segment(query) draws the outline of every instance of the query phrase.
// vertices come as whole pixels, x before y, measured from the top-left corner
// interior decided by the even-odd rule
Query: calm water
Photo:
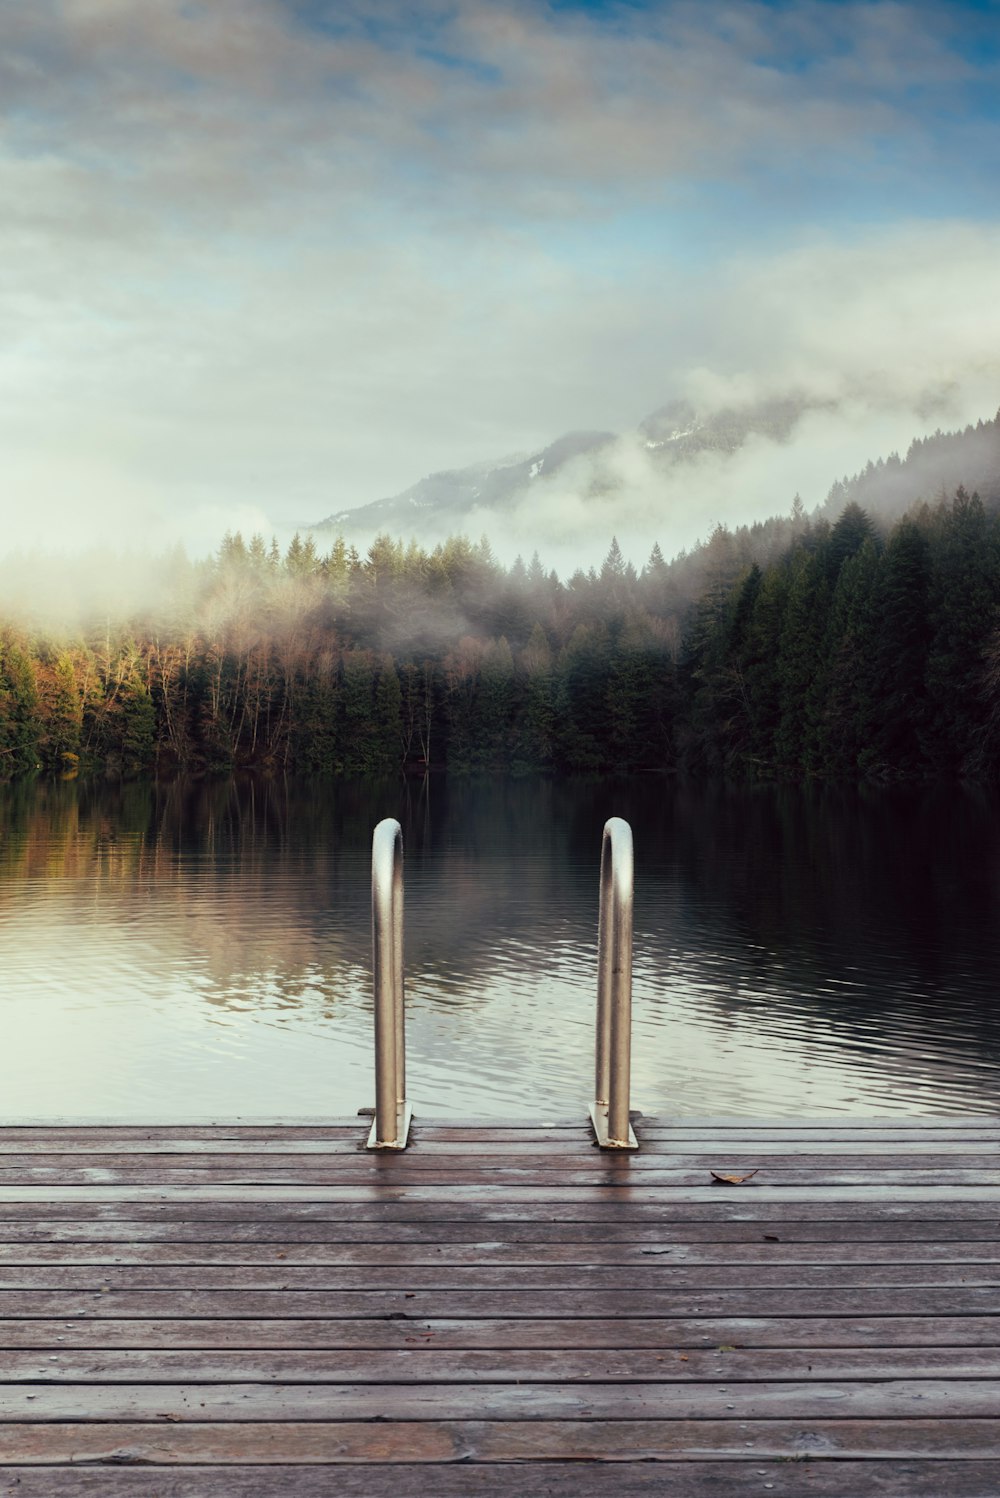
[[[0,788],[1,1112],[10,1115],[347,1115],[372,1102],[369,875],[371,829],[381,816],[396,815],[405,827],[409,1092],[418,1113],[580,1117],[590,1097],[600,831],[608,815],[626,816],[636,833],[636,893],[633,1104],[652,1112],[783,1114],[1000,1111],[1000,805],[990,796],[958,791],[911,794],[683,787],[652,779],[615,785],[334,785],[249,781],[112,787],[65,784]]]

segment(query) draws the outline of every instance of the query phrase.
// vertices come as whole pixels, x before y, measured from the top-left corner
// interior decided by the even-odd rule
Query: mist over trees
[[[852,497],[834,518],[808,517],[797,500],[790,515],[730,531],[719,525],[702,546],[667,563],[657,546],[638,573],[613,540],[602,567],[561,580],[535,557],[505,569],[485,541],[451,540],[429,551],[380,535],[363,557],[339,539],[326,554],[298,536],[284,554],[260,537],[228,536],[211,562],[172,558],[156,608],[60,631],[8,620],[0,629],[0,779],[35,773],[210,773],[245,768],[344,776],[442,768],[468,774],[663,772],[722,773],[750,779],[996,777],[1000,761],[1000,527],[996,507],[961,488],[950,497],[913,506],[892,526],[881,525]]]
[[[877,522],[885,526],[901,517],[912,505],[916,497],[945,497],[954,492],[960,481],[968,491],[978,493],[989,509],[1000,504],[1000,412],[996,418],[970,425],[957,432],[937,432],[913,441],[902,459],[897,452],[868,463],[860,473],[835,481],[819,514],[833,522],[847,503],[857,503],[867,510]]]

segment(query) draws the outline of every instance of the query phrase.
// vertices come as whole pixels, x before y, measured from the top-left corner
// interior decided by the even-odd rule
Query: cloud
[[[539,3],[286,3],[270,0],[0,0],[0,82],[9,116],[0,149],[3,275],[0,291],[0,490],[8,512],[2,546],[53,538],[181,535],[198,547],[216,522],[292,524],[401,489],[425,472],[544,443],[568,427],[627,427],[667,396],[795,384],[903,389],[955,383],[963,412],[987,384],[996,296],[994,220],[944,223],[934,196],[977,174],[976,153],[941,168],[948,142],[977,124],[961,101],[994,75],[946,7],[927,4],[691,4],[556,9]],[[843,208],[845,181],[879,202],[870,222]]]
[[[655,539],[669,555],[705,537],[718,522],[733,526],[785,512],[798,492],[810,508],[824,500],[832,482],[893,451],[904,453],[913,437],[994,416],[1000,398],[1000,227],[913,224],[865,236],[849,247],[821,240],[778,256],[735,259],[697,291],[684,319],[699,329],[673,337],[669,395],[686,397],[704,412],[753,405],[794,394],[815,405],[785,442],[754,438],[733,457],[710,453],[667,470],[638,435],[625,433],[617,444],[562,470],[551,483],[532,486],[512,514],[495,517],[484,511],[471,517],[469,533],[495,535],[505,557],[539,547],[547,562],[562,568],[599,561],[613,533],[639,564]]]
[[[543,188],[595,190],[708,172],[730,176],[764,160],[802,165],[804,153],[870,151],[876,130],[920,145],[926,135],[914,102],[994,75],[958,51],[939,10],[893,3],[832,5],[814,0],[793,6],[670,4],[621,11],[614,27],[601,15],[525,3],[473,3],[427,8],[420,23],[404,5],[291,7],[269,0],[42,0],[28,8],[8,0],[0,8],[7,41],[1,77],[19,146],[38,155],[53,150],[85,165],[111,186],[129,185],[138,199],[169,187],[167,210],[200,207],[213,215],[313,184],[333,186],[366,202],[382,182],[427,208],[472,191],[481,210],[493,199],[541,208]]]

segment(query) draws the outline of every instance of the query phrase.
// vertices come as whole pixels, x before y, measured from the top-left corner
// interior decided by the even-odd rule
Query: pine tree
[[[476,768],[500,774],[510,767],[514,752],[512,725],[514,701],[514,661],[507,639],[502,636],[488,644],[482,655],[473,719],[473,763]]]
[[[402,697],[399,680],[392,657],[387,654],[382,656],[375,688],[373,710],[376,751],[373,768],[383,771],[398,769],[401,763],[403,746]]]
[[[33,663],[29,651],[11,633],[0,637],[0,778],[6,779],[29,773],[40,767],[40,748],[41,726],[38,710],[38,695]]]
[[[341,712],[339,673],[339,661],[330,649],[319,652],[301,688],[291,746],[292,759],[296,767],[311,773],[330,775],[342,768],[342,755],[340,738]]]
[[[932,546],[931,629],[927,674],[929,702],[927,740],[929,761],[937,771],[959,772],[982,732],[986,713],[981,693],[985,644],[1000,596],[1000,577],[996,522],[987,519],[979,496],[959,488],[951,505],[939,516]]]
[[[521,726],[513,763],[514,769],[520,773],[531,771],[547,771],[552,767],[554,752],[554,689],[552,652],[542,626],[536,621],[527,645],[522,652],[519,663],[523,679]]]
[[[866,541],[874,539],[875,533],[870,517],[857,503],[851,502],[844,509],[832,529],[825,551],[827,573],[832,587],[844,562],[858,553]]]
[[[604,738],[606,727],[605,697],[603,676],[609,652],[606,629],[579,624],[558,658],[556,685],[557,755],[562,766],[573,771],[598,771],[606,761]]]
[[[747,623],[744,644],[744,675],[750,722],[749,742],[743,756],[743,766],[753,778],[766,778],[774,772],[776,757],[776,740],[781,714],[781,684],[779,672],[779,655],[788,590],[788,577],[784,568],[774,565],[762,575]]]
[[[832,597],[821,668],[822,701],[813,725],[813,762],[826,776],[855,777],[861,765],[870,763],[873,745],[876,690],[874,678],[876,656],[880,559],[873,539],[869,539],[840,569]]]
[[[61,650],[44,678],[39,672],[39,702],[40,734],[39,750],[44,767],[48,770],[68,775],[75,773],[79,765],[83,716],[82,696],[77,684],[73,661],[68,651]]]
[[[874,638],[873,729],[870,748],[863,761],[863,767],[910,778],[926,768],[925,743],[929,707],[926,682],[930,633],[930,562],[928,541],[914,522],[905,518],[895,529],[885,551],[877,597],[878,628]]]
[[[789,585],[778,655],[778,672],[780,699],[780,719],[775,739],[776,759],[784,774],[801,774],[806,767],[815,708],[814,684],[820,672],[830,593],[825,558],[822,551],[812,555],[802,549],[793,554],[789,571]]]
[[[374,700],[375,674],[371,657],[367,651],[351,650],[343,655],[339,688],[340,710],[339,738],[340,752],[340,767],[345,774],[365,774],[381,768],[381,754],[374,722]]]

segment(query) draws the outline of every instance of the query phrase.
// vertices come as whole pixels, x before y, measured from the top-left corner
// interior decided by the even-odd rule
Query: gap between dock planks
[[[641,1119],[639,1156],[600,1154],[582,1124],[503,1126],[416,1122],[409,1152],[376,1158],[362,1150],[363,1120],[0,1123],[0,1498],[100,1493],[108,1498],[255,1498],[259,1495],[574,1495],[663,1493],[682,1498],[736,1494],[997,1498],[1000,1485],[1000,1118],[862,1120]],[[710,1170],[758,1173],[742,1187],[713,1183]]]

